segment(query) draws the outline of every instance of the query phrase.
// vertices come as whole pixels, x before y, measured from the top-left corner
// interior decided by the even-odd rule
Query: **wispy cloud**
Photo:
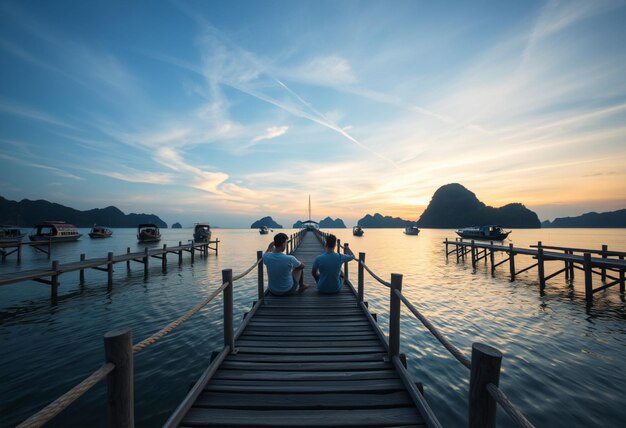
[[[84,178],[71,173],[61,169],[38,163],[36,163],[20,159],[6,154],[0,153],[0,158],[29,167],[40,169],[47,171],[55,175],[76,180],[84,180]]]
[[[277,138],[285,134],[288,130],[289,126],[273,126],[266,129],[266,133],[262,135],[256,137],[252,139],[252,143],[256,143],[264,140],[268,140],[272,139]]]

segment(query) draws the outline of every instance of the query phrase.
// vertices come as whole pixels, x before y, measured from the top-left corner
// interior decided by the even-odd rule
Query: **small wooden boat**
[[[14,226],[4,225],[0,225],[0,243],[14,243],[21,242],[26,233],[22,232],[21,228]]]
[[[194,242],[202,243],[203,242],[208,242],[211,238],[212,233],[210,227],[209,223],[196,223],[194,229],[194,235],[193,233]]]
[[[160,240],[161,236],[160,231],[158,226],[154,224],[139,224],[137,231],[137,239],[141,242],[156,242]]]
[[[111,237],[113,233],[112,230],[107,227],[94,225],[91,230],[88,234],[90,238],[95,239],[107,238]]]
[[[269,232],[269,228],[267,226],[263,226],[259,229],[259,233],[265,235],[263,234],[268,234]]]
[[[418,235],[420,231],[418,227],[416,226],[407,226],[405,229],[404,233],[407,235],[411,235],[414,236]]]
[[[481,240],[488,240],[501,241],[507,238],[511,231],[507,231],[496,225],[487,225],[481,226],[470,227],[459,229],[456,232],[460,237],[468,239]]]
[[[64,221],[47,221],[34,226],[33,230],[29,236],[30,240],[35,242],[40,241],[63,242],[76,241],[82,236],[74,225],[65,223]]]
[[[354,236],[363,236],[364,232],[362,228],[359,226],[354,226],[352,230]]]

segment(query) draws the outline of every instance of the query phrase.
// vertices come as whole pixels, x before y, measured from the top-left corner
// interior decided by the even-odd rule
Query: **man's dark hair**
[[[276,246],[280,246],[284,245],[287,240],[288,240],[288,236],[284,233],[279,233],[274,236],[274,245]]]
[[[335,248],[337,240],[336,236],[332,234],[331,234],[327,236],[325,246],[327,248]]]

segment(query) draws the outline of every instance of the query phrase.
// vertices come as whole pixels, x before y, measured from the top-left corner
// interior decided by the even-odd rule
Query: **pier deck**
[[[387,344],[382,340],[380,332],[359,304],[352,288],[345,286],[339,295],[322,295],[313,287],[298,295],[279,297],[268,295],[250,318],[235,341],[235,353],[228,354],[217,367],[213,375],[196,385],[202,392],[184,408],[185,402],[170,420],[176,426],[231,426],[236,427],[283,426],[299,426],[316,427],[339,426],[379,427],[388,426],[427,426],[394,366],[387,358]],[[306,265],[305,280],[308,284],[315,284],[310,272],[315,257],[324,249],[313,233],[307,233],[294,255]]]

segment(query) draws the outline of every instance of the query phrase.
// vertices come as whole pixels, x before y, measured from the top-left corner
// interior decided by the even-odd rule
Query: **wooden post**
[[[624,279],[624,269],[620,269],[619,272],[619,292],[623,294],[624,294],[624,289],[626,286]],[[623,261],[624,260],[624,256],[619,256],[619,259]]]
[[[193,264],[194,263],[195,249],[194,243],[192,241],[190,249],[191,264]]]
[[[446,258],[446,262],[448,259],[448,238],[446,238],[445,241],[445,246]]]
[[[108,332],[104,335],[105,361],[115,364],[114,370],[107,375],[107,425],[110,427],[134,427],[134,401],[133,370],[132,333],[128,327]]]
[[[222,272],[222,283],[227,283],[228,285],[224,288],[223,293],[224,317],[223,325],[224,327],[224,346],[230,346],[230,352],[234,352],[234,339],[233,316],[233,292],[232,269],[224,269]]]
[[[494,256],[493,241],[491,241],[490,253],[490,257],[491,271],[492,277],[495,273],[495,261]]]
[[[515,268],[514,253],[513,244],[509,244],[509,255],[510,275],[510,280],[513,281],[515,280]]]
[[[601,257],[604,259],[608,258],[606,253],[608,250],[608,246],[606,245],[602,245],[602,252]],[[606,282],[606,269],[607,268],[603,267],[601,269],[601,279],[603,283]]]
[[[263,266],[264,266],[262,259],[263,251],[258,249],[257,254],[257,260],[259,260],[258,269],[258,301],[262,301],[264,297],[264,270]]]
[[[360,251],[359,256],[359,260],[360,262],[358,266],[358,302],[363,302],[364,298],[364,266],[366,254]]]
[[[80,285],[83,285],[85,280],[84,269],[80,269],[79,274],[79,281]],[[81,254],[80,255],[80,260],[81,262],[85,261],[85,254],[83,253]]]
[[[569,280],[569,263],[566,259],[564,262],[565,275],[565,279],[568,280]],[[564,250],[564,255],[567,256],[568,254],[568,250]]]
[[[107,257],[107,282],[109,291],[111,290],[113,283],[113,252],[108,252]]]
[[[58,294],[58,288],[59,284],[58,280],[59,272],[58,274],[59,261],[53,261],[52,264],[52,269],[54,273],[51,278],[51,299],[55,302],[57,298]]]
[[[593,295],[592,273],[591,258],[590,253],[584,253],[584,263],[583,263],[585,279],[585,297],[588,302],[592,301]]]
[[[574,274],[575,270],[574,265],[574,261],[570,262],[570,273],[569,277],[573,282],[574,278]],[[571,255],[573,255],[573,251],[570,250],[568,253]]]
[[[476,267],[476,252],[475,241],[473,240],[471,240],[471,257],[472,267],[475,271]]]
[[[144,257],[143,256],[144,272],[144,276],[148,276],[149,262],[149,253],[148,248],[145,248]]]
[[[50,259],[51,255],[51,246],[52,242],[53,241],[49,240],[47,242],[48,251],[47,254],[47,258]]]
[[[130,262],[129,258],[126,262],[127,271],[128,270],[130,270]],[[127,255],[130,254],[130,247],[127,247]]]
[[[344,280],[347,284],[347,282],[349,279],[349,273],[348,262],[345,262],[344,265]],[[347,243],[344,244],[344,249],[347,250],[349,250],[349,244]],[[346,251],[343,252],[346,253]]]
[[[497,349],[481,343],[472,343],[472,349],[471,368],[469,394],[469,428],[495,428],[496,424],[496,410],[497,404],[495,400],[487,390],[487,385],[490,383],[498,387],[502,355]]]
[[[167,271],[167,244],[163,244],[163,251],[161,261],[162,259],[162,271],[165,272]]]
[[[341,240],[339,239],[337,239],[337,253],[340,254],[341,252]]]
[[[541,241],[538,242],[537,257],[537,262],[539,281],[540,285],[540,289],[542,292],[545,288],[545,282],[544,261],[543,250]]]
[[[215,253],[217,257],[218,254],[218,247],[219,241],[220,240],[216,239],[215,244]],[[208,245],[207,243],[207,247],[208,249]],[[208,254],[208,250],[207,248],[207,252]]]
[[[21,263],[22,249],[22,243],[20,242],[18,242],[17,253],[17,263],[19,264]]]
[[[455,243],[456,259],[457,264],[459,261],[460,256],[459,253],[459,249],[458,240],[455,239]]]
[[[403,275],[393,273],[391,276],[390,298],[389,333],[389,357],[390,361],[394,357],[399,355],[400,345],[400,324],[401,302],[400,298],[396,295],[395,290],[402,291],[402,281]]]
[[[183,261],[183,251],[181,247],[182,247],[182,243],[180,240],[179,242],[178,259],[179,265],[182,265]]]

